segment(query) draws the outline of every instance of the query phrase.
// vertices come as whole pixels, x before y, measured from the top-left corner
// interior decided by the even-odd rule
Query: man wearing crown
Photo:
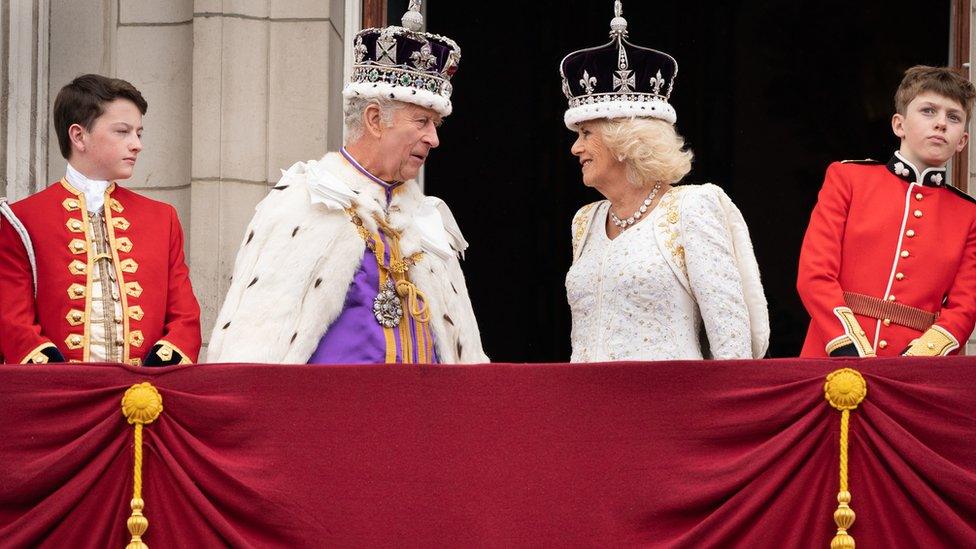
[[[429,154],[439,145],[437,127],[451,111],[451,78],[460,60],[460,49],[452,40],[423,32],[418,0],[413,0],[401,26],[365,29],[355,37],[355,64],[352,78],[344,89],[345,146],[321,159],[294,164],[256,209],[236,259],[233,280],[210,338],[209,362],[240,361],[274,363],[349,364],[358,363],[460,363],[487,362],[458,258],[468,247],[449,209],[440,199],[424,195],[415,179]]]

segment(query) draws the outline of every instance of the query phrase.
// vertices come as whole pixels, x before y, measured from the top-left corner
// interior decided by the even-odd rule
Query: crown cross
[[[431,47],[429,43],[425,43],[421,46],[420,50],[411,54],[411,60],[414,66],[422,70],[427,70],[435,64],[436,58],[435,56],[431,54]]]
[[[658,70],[655,77],[650,78],[650,84],[652,87],[652,93],[655,95],[660,95],[660,91],[664,83],[664,79],[660,70]]]
[[[584,70],[582,80],[581,78],[580,83],[584,88],[586,95],[592,94],[594,88],[597,84],[597,79],[588,75],[588,72]]]
[[[634,87],[636,84],[636,78],[631,70],[618,70],[613,78],[613,83],[614,91],[618,91],[625,92],[634,91]]]
[[[396,57],[397,43],[395,37],[389,34],[382,34],[377,40],[377,62],[383,64],[396,64]]]

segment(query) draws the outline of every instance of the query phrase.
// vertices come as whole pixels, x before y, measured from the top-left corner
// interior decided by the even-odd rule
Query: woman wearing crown
[[[727,359],[762,358],[768,345],[768,312],[747,228],[739,211],[722,189],[714,185],[677,185],[690,170],[693,155],[673,126],[677,115],[669,102],[678,63],[668,54],[634,45],[627,41],[627,22],[621,16],[621,2],[616,1],[610,44],[569,54],[561,63],[563,90],[570,102],[564,123],[579,135],[571,150],[580,160],[584,184],[596,189],[607,199],[582,207],[573,218],[573,263],[565,280],[572,314],[572,362],[589,362],[620,360]]]

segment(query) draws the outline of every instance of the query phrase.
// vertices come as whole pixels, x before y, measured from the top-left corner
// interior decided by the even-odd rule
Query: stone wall
[[[130,80],[150,102],[143,137],[144,149],[128,187],[176,206],[185,231],[192,280],[203,310],[203,328],[206,341],[229,281],[238,244],[255,206],[280,177],[280,171],[297,161],[317,158],[341,143],[341,84],[344,64],[345,0],[74,0],[65,3],[46,0],[11,0],[0,3],[0,96],[0,194],[15,200],[36,192],[63,175],[65,167],[50,120],[50,108],[59,89],[77,75],[93,72]]]

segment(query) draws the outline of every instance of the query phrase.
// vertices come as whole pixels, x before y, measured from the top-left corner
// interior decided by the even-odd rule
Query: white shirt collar
[[[84,194],[87,209],[91,212],[101,211],[104,206],[105,191],[110,185],[110,181],[88,179],[89,178],[74,168],[68,162],[66,170],[66,179],[70,185]]]

